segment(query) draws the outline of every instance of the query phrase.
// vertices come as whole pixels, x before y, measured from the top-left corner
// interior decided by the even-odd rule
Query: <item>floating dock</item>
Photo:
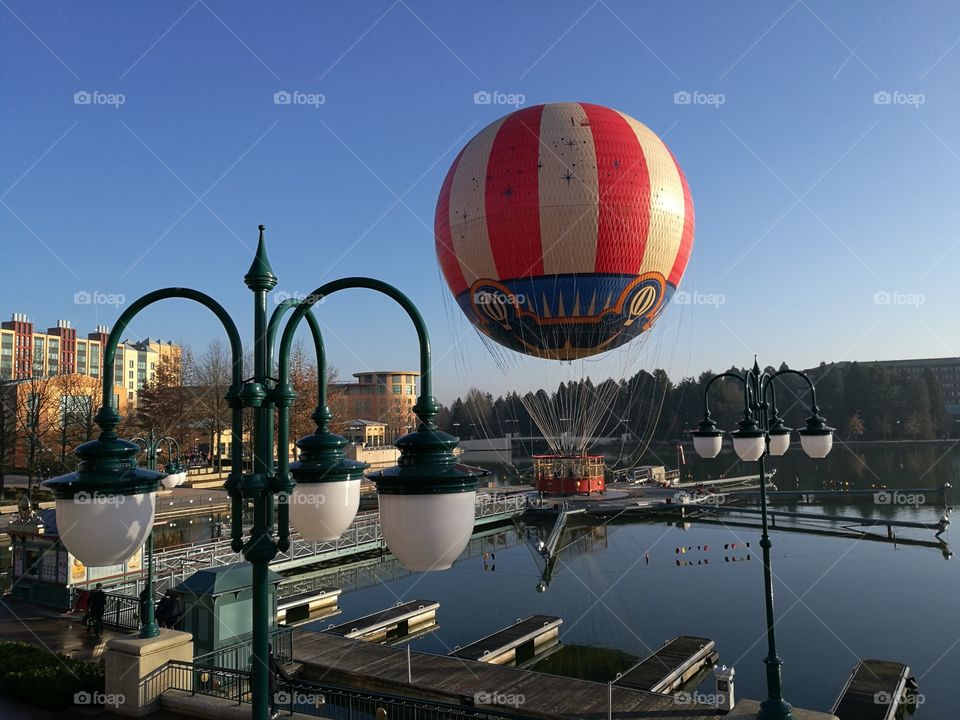
[[[559,627],[563,621],[557,616],[536,615],[525,619],[518,619],[516,623],[466,646],[455,648],[448,656],[463,659],[472,660],[499,665],[525,662],[539,653],[541,647],[545,650],[555,646],[559,633]]]
[[[370,642],[381,643],[413,635],[418,635],[436,626],[436,613],[440,603],[430,600],[414,600],[400,603],[385,610],[358,618],[349,622],[330,626],[322,631],[324,634]]]
[[[290,625],[324,618],[339,612],[338,604],[341,593],[341,588],[321,588],[316,590],[299,593],[285,597],[278,598],[277,613],[277,621]]]
[[[945,514],[938,522],[927,522],[898,520],[891,518],[873,518],[775,510],[768,510],[767,514],[773,527],[778,519],[787,519],[819,520],[846,524],[850,526],[877,527],[887,527],[892,537],[892,527],[932,530],[938,535],[943,533],[950,525],[950,519]],[[707,506],[710,512],[731,513],[754,515],[763,514],[761,509],[721,505],[717,506]]]
[[[488,708],[540,718],[607,718],[610,711],[616,718],[670,718],[674,720],[715,719],[718,711],[713,706],[696,703],[678,705],[674,697],[625,687],[564,677],[515,668],[414,651],[358,641],[323,633],[293,630],[293,656],[302,666],[301,677],[305,680],[336,684],[390,694]]]
[[[689,636],[679,636],[667,642],[664,646],[624,673],[619,674],[613,685],[657,693],[671,693],[699,674],[702,668],[715,665],[718,657],[714,641],[704,638]]]
[[[831,712],[841,720],[894,720],[898,715],[898,711],[905,695],[910,671],[908,666],[897,662],[869,659],[862,659],[854,669],[833,708]]]

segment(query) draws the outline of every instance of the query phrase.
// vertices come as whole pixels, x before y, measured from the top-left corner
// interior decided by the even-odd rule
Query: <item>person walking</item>
[[[90,592],[88,602],[88,612],[90,619],[90,625],[93,630],[94,637],[99,640],[103,631],[103,616],[105,611],[106,599],[106,595],[102,588],[102,583],[97,583],[94,590]]]
[[[139,606],[140,626],[143,627],[146,623],[149,607],[148,603],[151,602],[146,585],[139,594]]]
[[[289,675],[274,655],[271,643],[268,647],[268,667],[269,689],[271,708],[271,718],[274,719],[279,716],[278,705],[278,685],[281,678],[285,683],[289,683],[291,679]]]

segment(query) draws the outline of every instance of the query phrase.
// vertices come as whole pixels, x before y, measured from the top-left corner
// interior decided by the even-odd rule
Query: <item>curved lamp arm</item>
[[[709,408],[709,391],[713,383],[723,378],[731,378],[737,380],[746,388],[747,386],[746,379],[740,375],[728,371],[717,375],[710,379],[704,389],[704,422],[711,422],[711,418]],[[750,412],[749,407],[749,396],[745,391],[744,410],[745,416],[749,416]]]
[[[320,326],[312,307],[306,314],[307,320],[313,340],[317,364],[318,400],[318,406],[325,407],[326,403],[327,390],[325,381],[326,375],[326,364],[325,349]],[[274,352],[276,336],[283,318],[289,310],[295,308],[301,303],[297,299],[289,298],[280,303],[270,317],[267,332],[267,349],[268,357],[274,357]]]
[[[820,410],[817,403],[815,386],[808,376],[804,373],[800,371],[787,368],[773,373],[768,374],[769,380],[766,385],[772,388],[773,380],[783,375],[791,374],[801,377],[807,384],[809,388],[811,396],[811,411],[814,416],[819,416]]]
[[[296,397],[296,393],[281,370],[281,377],[273,393],[278,412],[277,429],[277,469],[275,481],[280,492],[290,493],[293,486],[289,473],[289,419],[290,409]],[[311,307],[305,314],[313,340],[317,365],[317,406],[314,417],[325,431],[331,415],[327,406],[327,387],[326,382],[327,368],[325,348],[319,323]],[[270,317],[267,330],[267,356],[273,359],[276,336],[283,318],[289,310],[297,307],[301,302],[290,297],[279,304]],[[278,507],[279,550],[286,551],[289,546],[289,503],[281,502]],[[280,368],[288,366],[289,360],[281,354]],[[271,505],[267,515],[272,519],[272,508],[273,494],[268,497]]]
[[[166,288],[151,292],[134,301],[120,316],[110,333],[103,355],[103,394],[101,408],[94,419],[102,429],[101,439],[108,440],[117,438],[115,430],[120,420],[118,409],[114,407],[113,388],[115,377],[115,354],[122,336],[131,320],[143,309],[161,300],[177,298],[195,301],[212,311],[219,320],[227,334],[230,345],[232,366],[231,386],[227,394],[227,400],[232,410],[231,427],[233,440],[231,451],[231,474],[225,486],[232,499],[239,496],[239,486],[242,469],[243,406],[240,397],[240,392],[243,385],[243,354],[241,337],[233,320],[219,303],[204,293],[187,288]],[[232,545],[237,552],[242,545],[242,507],[240,502],[233,502],[231,525]]]
[[[413,410],[423,423],[431,427],[439,408],[432,394],[432,382],[430,364],[431,353],[429,335],[422,317],[419,311],[408,297],[391,285],[375,279],[363,277],[347,277],[326,284],[318,288],[304,300],[300,302],[284,329],[281,339],[279,354],[279,382],[281,386],[289,381],[289,355],[294,335],[299,324],[303,317],[317,302],[336,292],[347,289],[370,289],[386,295],[398,303],[411,319],[417,332],[420,352],[421,393]]]
[[[106,432],[112,432],[119,421],[119,412],[114,406],[113,387],[115,379],[115,361],[116,351],[122,336],[131,320],[141,311],[150,305],[164,299],[179,298],[192,300],[208,308],[217,316],[227,333],[230,344],[233,367],[232,382],[236,385],[242,384],[242,344],[240,335],[232,319],[223,307],[209,296],[201,292],[186,288],[165,288],[147,294],[132,303],[120,316],[109,335],[103,355],[103,384],[101,409],[97,416],[97,421]],[[111,426],[109,431],[104,426],[101,419]]]

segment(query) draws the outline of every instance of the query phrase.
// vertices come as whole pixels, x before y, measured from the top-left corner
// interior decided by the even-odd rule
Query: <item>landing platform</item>
[[[303,665],[302,677],[306,680],[346,685],[399,695],[406,695],[455,703],[472,702],[480,707],[484,698],[498,697],[516,703],[516,707],[502,707],[507,711],[513,710],[544,718],[606,718],[608,710],[608,685],[480,662],[418,652],[410,652],[412,684],[408,683],[406,650],[367,643],[326,634],[295,630],[293,639],[294,659]],[[614,686],[612,690],[613,716],[624,718],[670,718],[681,720],[719,717],[713,706],[694,704],[677,705],[674,697]]]

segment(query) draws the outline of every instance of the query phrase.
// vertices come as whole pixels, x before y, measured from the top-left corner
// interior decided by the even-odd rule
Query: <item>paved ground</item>
[[[123,634],[104,629],[103,638],[98,642],[89,637],[77,616],[62,614],[4,598],[0,602],[0,640],[25,642],[40,646],[52,652],[60,652],[80,660],[98,660],[105,649],[105,641]],[[59,711],[51,711],[0,698],[0,716],[5,720],[78,720],[105,715],[103,708],[70,708]],[[182,719],[182,715],[163,710],[151,715],[151,719],[162,720]]]
[[[105,649],[105,641],[124,634],[105,629],[100,642],[95,641],[87,632],[77,615],[58,613],[2,597],[0,601],[0,640],[20,641],[40,646],[54,653],[60,652],[80,660],[98,660]]]

